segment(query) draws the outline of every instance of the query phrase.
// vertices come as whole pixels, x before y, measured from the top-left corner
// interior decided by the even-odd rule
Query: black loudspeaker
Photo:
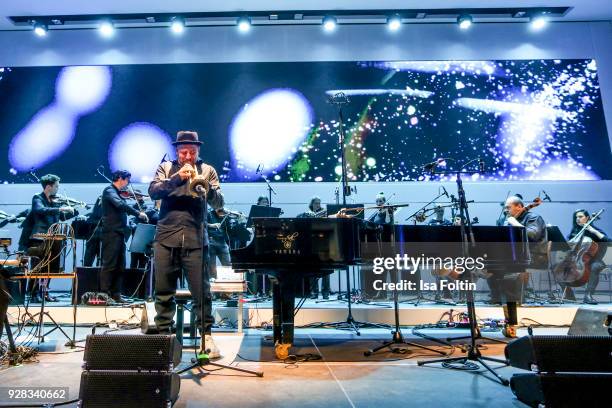
[[[513,392],[519,400],[532,407],[538,407],[543,405],[547,408],[564,407],[586,407],[593,408],[610,406],[610,400],[608,394],[609,387],[612,383],[612,374],[597,374],[591,373],[587,374],[579,373],[547,374],[525,373],[513,375],[510,381],[510,386]]]
[[[145,269],[141,268],[127,268],[124,273],[122,287],[122,295],[130,297],[134,297],[140,299],[145,299],[146,295],[147,281],[147,273]]]
[[[81,377],[79,397],[83,408],[122,408],[145,407],[149,408],[158,407],[171,407],[178,398],[180,387],[180,378],[178,374],[166,372],[109,371],[84,371]],[[112,337],[124,337],[118,335]]]
[[[115,408],[150,407],[171,407],[178,398],[180,387],[180,377],[172,371],[181,361],[182,348],[175,336],[163,335],[105,335],[87,335],[84,357],[84,370],[81,377],[79,396],[83,408],[94,408],[111,407]]]
[[[79,304],[81,300],[83,294],[90,292],[99,292],[100,290],[99,281],[100,267],[77,267],[76,271],[77,277],[77,294],[72,299],[73,304]]]
[[[579,308],[576,312],[568,333],[568,335],[588,335],[603,336],[612,335],[612,310],[606,311],[593,309]]]
[[[505,347],[505,356],[511,366],[537,372],[612,372],[612,336],[575,336],[550,335],[546,336],[527,336],[514,340]]]
[[[181,362],[182,348],[175,336],[165,335],[108,335],[87,335],[84,357],[84,369],[89,370],[149,370],[170,371]]]

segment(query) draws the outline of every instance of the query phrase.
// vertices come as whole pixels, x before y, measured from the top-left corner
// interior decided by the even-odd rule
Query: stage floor
[[[264,370],[264,378],[258,378],[224,369],[201,375],[196,370],[182,375],[180,395],[176,407],[285,407],[289,408],[316,407],[345,407],[349,408],[381,406],[390,407],[519,407],[526,406],[515,399],[509,387],[502,386],[484,369],[472,372],[444,369],[438,364],[418,368],[417,360],[438,357],[435,353],[408,346],[403,353],[383,352],[379,355],[368,357],[363,356],[364,351],[390,336],[388,331],[379,329],[363,329],[361,336],[341,331],[326,329],[303,329],[298,331],[295,351],[300,354],[311,353],[322,356],[322,360],[288,363],[274,360],[270,341],[265,338],[271,332],[257,329],[247,329],[242,335],[233,333],[215,333],[214,337],[224,356],[220,362],[246,368]],[[56,331],[40,348],[45,351],[37,356],[39,361],[2,369],[1,373],[3,386],[54,386],[69,387],[70,399],[78,397],[83,349],[72,351],[64,346]],[[464,329],[443,330],[428,329],[423,332],[438,338],[468,334]],[[502,357],[504,345],[487,342],[482,349],[484,355]],[[403,331],[409,340],[447,352],[452,350],[409,334],[411,330]],[[494,364],[499,374],[508,378],[518,370]],[[568,329],[536,329],[537,334],[564,334]],[[194,349],[186,346],[183,351],[183,363],[188,364]],[[92,330],[88,328],[79,328],[77,338],[82,339]],[[136,329],[116,332],[116,335],[139,333]],[[456,346],[451,355],[460,357],[462,350]],[[486,334],[501,339],[499,332]],[[98,328],[98,333],[104,332],[105,328]],[[519,336],[526,333],[520,329]]]
[[[318,360],[291,362],[282,362],[275,359],[269,330],[250,328],[240,334],[231,329],[236,323],[236,308],[226,307],[223,302],[215,302],[215,315],[221,326],[214,331],[215,339],[223,354],[223,363],[264,371],[264,378],[254,378],[228,370],[212,371],[204,377],[195,372],[183,374],[177,407],[353,407],[371,407],[377,405],[388,407],[520,407],[524,405],[515,399],[510,389],[501,385],[484,369],[474,372],[445,369],[438,364],[418,368],[416,360],[438,358],[436,353],[408,346],[400,353],[388,351],[369,357],[364,356],[363,352],[392,336],[387,329],[362,329],[360,337],[352,332],[331,329],[297,328],[293,353],[304,356],[321,356]],[[77,398],[83,353],[82,349],[72,350],[64,348],[65,339],[55,330],[41,346],[42,353],[37,356],[38,361],[0,370],[3,385],[26,386],[61,386],[70,388],[70,398]],[[135,327],[139,325],[142,303],[123,307],[77,307],[77,339],[84,339],[94,324],[99,325],[96,332],[102,333],[115,323]],[[580,304],[525,306],[519,308],[519,317],[524,325],[535,325],[535,334],[566,334],[567,327],[539,328],[537,324],[569,326]],[[346,303],[337,301],[320,303],[308,299],[297,315],[296,323],[300,325],[325,321],[344,321],[347,314]],[[403,326],[438,322],[444,312],[465,310],[465,305],[438,305],[426,302],[418,305],[401,304],[400,317]],[[353,311],[356,320],[392,323],[393,312],[389,305],[355,304]],[[253,328],[271,321],[271,302],[245,303],[243,319]],[[47,309],[71,335],[72,307],[65,302],[48,304]],[[414,335],[411,328],[403,328],[406,339],[457,356],[463,355],[461,347],[446,347]],[[468,334],[466,329],[424,329],[419,332],[441,339]],[[502,307],[477,304],[478,319],[503,318]],[[504,344],[485,342],[482,351],[484,355],[502,357]],[[24,314],[24,308],[10,307],[9,318],[13,323]],[[183,354],[183,362],[188,364],[195,351],[187,341]],[[507,378],[519,370],[498,365],[497,372]],[[16,338],[17,344],[26,341],[37,343],[28,334],[30,327]],[[504,340],[499,330],[483,331],[484,335]],[[602,304],[587,308],[611,310],[612,304]],[[117,334],[140,333],[138,329],[113,331]],[[41,305],[30,305],[30,313],[36,313]],[[526,328],[521,328],[518,335],[526,335]]]

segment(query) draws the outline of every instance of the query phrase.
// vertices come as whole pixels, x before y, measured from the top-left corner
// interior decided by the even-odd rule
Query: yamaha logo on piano
[[[294,249],[295,241],[299,234],[297,231],[289,235],[280,235],[276,238],[281,241],[283,249],[278,249],[274,250],[275,253],[280,254],[299,254],[302,252],[298,249]]]

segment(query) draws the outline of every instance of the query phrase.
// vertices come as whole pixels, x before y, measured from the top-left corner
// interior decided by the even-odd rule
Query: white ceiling
[[[15,29],[15,26],[6,18],[10,16],[91,14],[154,13],[197,12],[257,10],[295,10],[374,9],[447,8],[525,7],[536,7],[540,6],[555,7],[574,7],[563,19],[568,21],[612,20],[612,0],[429,0],[425,2],[419,0],[256,0],[102,0],[0,0],[0,30]]]

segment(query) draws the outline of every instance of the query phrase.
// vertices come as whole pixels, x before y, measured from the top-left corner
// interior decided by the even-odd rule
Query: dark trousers
[[[101,259],[100,260],[101,246],[101,242],[100,235],[94,234],[86,243],[84,256],[83,261],[83,266],[88,267],[93,266],[95,259],[97,265],[100,265]]]
[[[330,275],[326,275],[321,278],[320,279],[322,283],[322,291],[321,291],[323,296],[329,296],[330,292]],[[310,295],[318,295],[319,293],[319,278],[310,278]]]
[[[49,272],[52,273],[56,273],[61,272],[61,258],[60,253],[62,246],[62,241],[58,241],[54,240],[53,242],[29,239],[27,254],[33,258],[32,263],[32,268],[36,267],[43,261],[48,262],[48,266],[42,266],[39,272],[45,274]],[[28,279],[29,294],[32,296],[40,295],[40,287],[38,279]]]
[[[178,281],[181,277],[181,271],[186,277],[193,301],[192,310],[196,315],[196,324],[204,334],[210,334],[214,320],[212,316],[212,302],[209,279],[205,261],[208,251],[208,247],[194,249],[170,248],[156,242],[154,246],[155,294],[155,306],[157,314],[155,318],[156,326],[160,332],[169,332],[174,322],[173,319],[176,312],[176,304],[175,297]]]
[[[601,271],[607,267],[604,262],[600,260],[594,260],[591,264],[591,269],[588,281],[586,287],[586,294],[593,295],[599,283],[600,275]]]
[[[217,279],[217,257],[223,266],[231,266],[231,261],[230,256],[229,247],[224,241],[223,244],[214,243],[211,241],[208,248],[208,274],[209,278]]]
[[[509,325],[517,325],[518,323],[517,307],[522,301],[522,282],[520,277],[502,277],[493,275],[494,276],[487,279],[491,292],[491,300],[494,302],[505,302],[504,311],[505,317]]]
[[[123,234],[114,232],[103,233],[101,238],[102,254],[102,265],[100,275],[100,290],[114,297],[120,296],[121,292],[121,287],[126,264],[126,246]]]

